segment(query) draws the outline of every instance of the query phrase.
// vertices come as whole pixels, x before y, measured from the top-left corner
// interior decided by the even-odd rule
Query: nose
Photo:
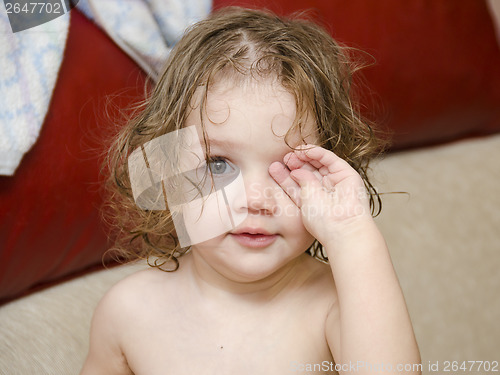
[[[259,175],[254,174],[252,175],[243,176],[245,181],[245,188],[247,199],[246,204],[246,208],[250,214],[273,215],[277,208],[277,194],[280,190],[279,185],[268,175],[261,174]]]

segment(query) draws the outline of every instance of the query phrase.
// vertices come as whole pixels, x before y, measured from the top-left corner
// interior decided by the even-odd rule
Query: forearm
[[[395,372],[406,373],[395,369],[400,365],[420,363],[420,356],[402,292],[384,239],[371,218],[363,218],[339,229],[335,240],[325,246],[329,257],[338,292],[340,322],[337,326],[340,330],[341,359],[336,359],[337,363],[365,363],[356,373],[370,373],[370,367],[379,365],[392,366]],[[419,370],[417,366],[406,366],[412,369]]]

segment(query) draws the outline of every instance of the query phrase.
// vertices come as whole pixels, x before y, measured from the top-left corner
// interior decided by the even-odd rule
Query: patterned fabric
[[[13,34],[5,8],[0,5],[0,175],[13,175],[24,154],[28,151],[35,142],[46,114],[61,63],[69,25],[69,15],[67,14],[39,26],[19,32]]]
[[[13,175],[23,156],[36,141],[46,115],[61,63],[69,27],[69,13],[39,26],[16,33],[12,33],[5,8],[0,6],[0,175]],[[212,7],[212,0],[82,0],[77,4],[80,10],[108,33],[110,37],[155,80],[163,63],[170,50],[188,26],[208,15]]]
[[[81,0],[78,4],[78,8],[107,32],[109,36],[143,68],[154,79],[158,74],[169,51],[182,35],[186,28],[195,22],[201,20],[209,14],[212,8],[212,0],[103,0]]]

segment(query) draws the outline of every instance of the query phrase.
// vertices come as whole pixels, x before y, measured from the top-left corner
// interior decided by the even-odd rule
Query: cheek
[[[276,200],[276,204],[274,212],[275,217],[284,222],[289,222],[289,225],[293,223],[296,225],[302,225],[302,218],[300,209],[296,206],[290,198],[280,189],[274,197]]]
[[[275,214],[276,219],[280,221],[282,229],[290,235],[295,236],[302,236],[306,233],[309,234],[304,226],[302,218],[302,214],[299,208],[288,198],[285,203],[277,206]]]
[[[310,246],[314,240],[314,237],[308,232],[303,223],[301,210],[285,195],[284,199],[280,199],[275,212],[275,218],[280,221],[280,225],[282,232],[288,240],[294,244],[304,246],[305,249]]]

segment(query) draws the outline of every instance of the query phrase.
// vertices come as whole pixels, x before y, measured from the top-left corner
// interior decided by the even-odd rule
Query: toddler
[[[308,21],[281,17],[262,11],[231,8],[217,12],[190,28],[171,53],[162,74],[142,111],[122,130],[112,149],[110,180],[115,218],[122,229],[121,244],[153,266],[119,282],[103,297],[93,316],[89,353],[81,374],[191,375],[214,374],[252,374],[421,373],[420,357],[405,303],[384,239],[372,219],[378,198],[366,174],[369,159],[379,147],[371,127],[361,120],[350,100],[351,69],[345,51],[322,28]]]

